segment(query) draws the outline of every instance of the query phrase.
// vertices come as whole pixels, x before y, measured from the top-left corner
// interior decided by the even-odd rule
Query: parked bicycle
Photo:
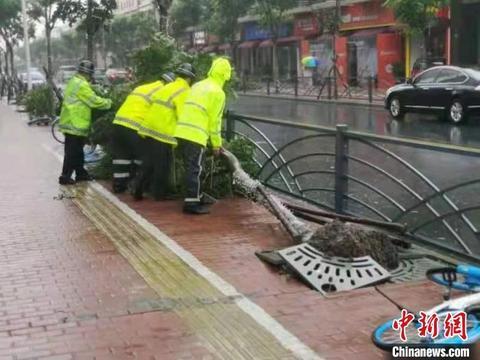
[[[372,340],[376,346],[383,350],[391,351],[394,346],[402,345],[417,346],[439,346],[468,345],[480,341],[480,291],[480,272],[480,268],[468,265],[461,265],[456,268],[440,268],[427,271],[427,277],[438,284],[446,287],[447,291],[444,297],[444,302],[428,310],[424,311],[427,317],[437,315],[439,327],[438,335],[434,339],[430,336],[421,337],[418,330],[421,326],[420,316],[417,312],[412,322],[406,329],[406,341],[402,341],[400,335],[400,331],[394,329],[393,324],[396,319],[390,319],[379,326],[372,332]],[[466,313],[466,333],[467,339],[465,340],[459,336],[451,337],[446,337],[443,326],[446,319],[454,313],[458,313],[462,311]],[[450,300],[452,288],[464,292],[470,292],[475,291],[475,293]],[[396,306],[400,311],[407,308],[401,306],[387,296],[377,288],[380,293]]]
[[[52,121],[51,126],[51,132],[54,139],[61,144],[64,144],[65,141],[63,133],[61,132],[59,127],[60,123],[60,119],[61,118],[57,117]],[[89,155],[93,154],[96,150],[97,149],[97,145],[92,141],[90,137],[87,137],[87,141],[84,147],[84,151],[85,155]]]

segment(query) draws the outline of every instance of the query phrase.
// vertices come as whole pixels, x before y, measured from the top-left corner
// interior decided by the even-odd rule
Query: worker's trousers
[[[205,148],[199,144],[183,139],[178,139],[180,151],[181,149],[185,170],[185,180],[186,190],[185,203],[190,205],[199,204],[201,200],[201,184],[202,166],[205,152]]]
[[[139,178],[137,184],[137,193],[143,194],[150,186],[151,194],[155,200],[160,200],[166,198],[172,190],[171,187],[171,179],[173,160],[173,145],[155,140],[151,138],[147,138],[145,141],[145,155],[143,158],[143,163],[140,170]]]
[[[62,177],[67,178],[71,178],[74,171],[77,178],[82,177],[88,175],[87,171],[84,168],[84,152],[83,150],[86,138],[82,136],[78,136],[69,134],[65,134],[64,153],[64,158],[62,172]]]
[[[136,131],[120,125],[114,124],[112,136],[112,145],[113,155],[112,159],[113,171],[113,188],[114,192],[123,192],[127,189],[129,181],[135,177],[137,169],[141,164],[142,152],[142,145],[143,139],[138,135]]]

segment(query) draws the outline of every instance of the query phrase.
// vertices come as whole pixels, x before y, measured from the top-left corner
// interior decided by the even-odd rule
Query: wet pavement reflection
[[[349,151],[350,157],[348,175],[358,181],[349,181],[348,192],[354,199],[348,201],[349,210],[355,214],[389,221],[398,221],[408,223],[411,229],[436,216],[478,204],[478,197],[471,195],[480,192],[480,181],[447,193],[447,198],[442,197],[440,190],[456,185],[479,179],[480,157],[472,155],[463,155],[435,150],[428,150],[395,144],[385,144],[375,141],[372,146],[356,140],[350,140]],[[384,108],[294,101],[279,99],[241,96],[238,100],[230,105],[230,109],[239,113],[290,121],[294,123],[305,123],[333,127],[337,124],[347,124],[351,130],[390,136],[480,148],[480,125],[475,124],[479,119],[471,119],[463,126],[454,126],[433,116],[410,114],[402,121],[392,120]],[[334,158],[330,155],[335,149],[333,137],[310,137],[317,132],[304,129],[253,122],[255,126],[269,138],[277,149],[286,146],[281,153],[295,176],[288,179],[292,189],[297,182],[300,187],[298,191],[308,199],[332,207],[335,199],[331,190],[334,186]],[[462,251],[464,246],[459,243],[460,238],[473,253],[480,254],[480,246],[476,234],[480,224],[480,210],[473,210],[462,216],[449,216],[447,222],[437,221],[422,229],[421,234]],[[238,124],[235,130],[250,137],[271,157],[274,151],[261,136],[245,126]],[[276,176],[271,163],[259,176],[271,185]],[[433,194],[438,194],[428,204],[406,211]],[[275,185],[282,184],[277,177]],[[389,199],[378,193],[387,194]],[[296,140],[295,144],[287,145]]]
[[[300,122],[325,126],[334,126],[338,124],[347,124],[351,129],[383,135],[432,141],[465,146],[480,147],[480,118],[470,118],[468,122],[460,126],[456,126],[444,121],[439,120],[436,116],[428,114],[408,114],[403,120],[399,121],[392,119],[384,108],[365,106],[302,101],[246,96],[240,96],[237,100],[231,102],[230,109],[244,114],[269,117],[296,122]]]

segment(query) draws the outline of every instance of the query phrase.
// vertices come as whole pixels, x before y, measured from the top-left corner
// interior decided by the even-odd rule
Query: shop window
[[[319,63],[318,68],[318,72],[321,74],[325,73],[325,77],[328,71],[332,65],[332,57],[333,55],[331,43],[330,41],[310,41],[310,54],[318,59]]]
[[[357,86],[368,81],[368,77],[376,77],[378,68],[378,60],[376,44],[376,35],[370,35],[368,36],[351,36],[348,41],[347,45],[348,59],[348,81],[351,86]]]

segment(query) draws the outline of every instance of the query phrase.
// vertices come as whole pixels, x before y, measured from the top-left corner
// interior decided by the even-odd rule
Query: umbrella
[[[312,56],[306,56],[308,57],[304,57],[301,62],[307,68],[314,68],[318,66],[319,65],[319,61],[316,57]]]

